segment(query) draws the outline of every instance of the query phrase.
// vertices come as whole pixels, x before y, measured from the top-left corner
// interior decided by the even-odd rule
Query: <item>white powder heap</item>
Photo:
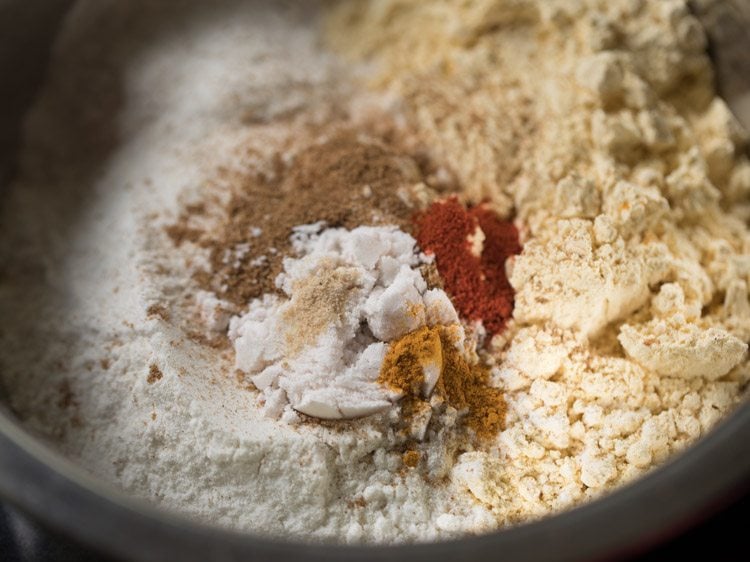
[[[389,342],[423,326],[458,325],[457,313],[443,289],[429,289],[418,268],[427,259],[416,252],[416,240],[394,227],[360,227],[352,230],[326,229],[319,233],[320,224],[296,228],[295,247],[304,256],[298,259],[286,258],[277,283],[289,299],[269,295],[251,302],[247,314],[231,319],[229,335],[234,342],[236,368],[252,375],[252,383],[263,392],[264,413],[277,418],[284,411],[283,421],[295,420],[295,411],[318,418],[333,419],[361,417],[385,410],[400,396],[376,383]],[[428,398],[440,374],[439,368],[426,369],[424,395]]]

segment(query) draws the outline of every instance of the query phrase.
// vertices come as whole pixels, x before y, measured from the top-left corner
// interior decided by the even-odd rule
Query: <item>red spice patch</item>
[[[514,301],[514,293],[505,273],[505,260],[521,251],[517,230],[511,222],[502,220],[494,213],[483,205],[468,209],[462,206],[455,196],[436,202],[416,217],[418,243],[425,253],[434,255],[438,271],[444,282],[445,288],[461,316],[470,321],[481,321],[490,337],[503,330],[512,313]],[[477,225],[484,232],[485,238],[481,256],[472,255],[470,238],[476,231]]]

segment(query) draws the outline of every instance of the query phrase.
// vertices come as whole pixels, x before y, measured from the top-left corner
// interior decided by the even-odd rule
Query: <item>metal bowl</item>
[[[645,550],[676,535],[708,517],[750,489],[750,403],[741,407],[698,443],[639,480],[596,501],[539,521],[481,536],[445,542],[395,546],[341,546],[282,541],[202,525],[132,499],[87,474],[26,432],[2,406],[3,392],[0,387],[0,497],[50,531],[72,539],[102,553],[124,559],[141,560],[179,559],[187,561],[257,559],[297,560],[438,560],[506,558],[516,560],[582,560],[626,557]],[[21,118],[43,76],[49,48],[59,23],[72,0],[0,0],[0,149],[0,191],[12,175],[14,155]],[[739,1],[716,4],[703,0],[692,6],[709,31],[719,88],[745,125],[750,125],[750,25],[750,3]]]

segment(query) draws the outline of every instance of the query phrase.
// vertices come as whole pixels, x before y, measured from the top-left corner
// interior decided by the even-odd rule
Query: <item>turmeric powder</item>
[[[479,439],[486,439],[495,435],[503,427],[505,415],[505,402],[501,391],[489,385],[489,371],[480,364],[469,364],[457,346],[454,335],[450,327],[438,325],[431,327],[423,327],[407,334],[390,345],[382,365],[378,382],[390,388],[404,393],[408,405],[435,392],[458,410],[464,412],[463,423],[474,432]],[[438,375],[430,380],[436,370]]]

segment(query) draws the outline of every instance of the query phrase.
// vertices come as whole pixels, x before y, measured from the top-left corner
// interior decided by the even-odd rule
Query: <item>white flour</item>
[[[279,3],[225,2],[205,10],[200,2],[96,2],[79,2],[56,49],[53,74],[27,122],[23,172],[4,207],[2,245],[2,381],[12,408],[29,428],[47,437],[68,457],[134,495],[219,525],[277,535],[325,539],[390,541],[397,537],[425,540],[444,534],[433,522],[452,505],[470,521],[487,519],[486,509],[451,499],[449,491],[437,491],[415,473],[399,474],[400,454],[386,452],[392,439],[386,419],[369,417],[345,433],[314,426],[289,426],[264,417],[254,405],[255,395],[239,388],[231,375],[232,361],[192,341],[171,323],[146,312],[151,305],[179,298],[189,285],[186,267],[149,213],[177,208],[177,195],[198,193],[219,159],[236,159],[234,148],[251,135],[237,116],[252,111],[254,122],[330,94],[327,82],[335,71],[316,49],[310,9],[288,9]],[[259,124],[258,151],[279,137],[273,128]],[[162,379],[147,383],[152,364],[162,373]]]
[[[498,210],[515,208],[527,239],[510,275],[517,294],[514,323],[497,339],[495,382],[507,392],[508,424],[491,448],[463,453],[454,466],[454,443],[437,440],[428,445],[433,471],[450,477],[437,486],[403,467],[389,409],[349,424],[344,432],[324,424],[289,424],[267,417],[232,376],[234,356],[195,342],[178,327],[188,322],[179,300],[193,289],[187,263],[163,235],[164,213],[200,196],[216,165],[261,167],[290,131],[272,122],[351,88],[341,68],[318,50],[314,6],[291,8],[280,2],[124,2],[94,0],[78,2],[56,47],[50,79],[27,119],[21,176],[3,203],[0,238],[0,387],[22,422],[80,465],[134,495],[209,522],[260,533],[344,542],[427,540],[483,531],[568,507],[640,475],[703,434],[738,401],[748,381],[750,237],[742,220],[750,184],[750,164],[742,154],[744,134],[709,87],[701,33],[677,2],[616,2],[595,10],[559,2],[477,2],[463,15],[459,4],[431,3],[426,20],[415,2],[416,20],[434,22],[428,29],[397,23],[412,13],[386,1],[373,11],[377,38],[393,44],[401,71],[465,68],[473,72],[424,90],[425,75],[398,84],[407,104],[418,101],[417,129],[475,197],[491,196]],[[205,329],[225,330],[229,316],[209,293],[200,296]],[[242,340],[248,318],[233,321],[240,363],[254,350]],[[451,64],[438,60],[442,49],[459,49]],[[383,49],[361,32],[366,51]],[[502,66],[484,81],[487,60]],[[172,316],[153,313],[152,306],[166,303]],[[696,79],[683,98],[678,94],[688,77]]]
[[[418,268],[426,260],[416,252],[416,240],[394,227],[361,227],[348,231],[344,229],[320,229],[313,225],[296,230],[295,246],[305,257],[285,260],[285,271],[277,282],[289,299],[269,295],[250,303],[247,313],[230,321],[229,335],[234,343],[236,368],[250,374],[254,385],[262,392],[265,414],[291,421],[297,417],[294,410],[321,419],[357,418],[384,411],[398,398],[376,382],[386,353],[387,343],[423,326],[459,324],[457,313],[443,289],[429,289]],[[426,375],[425,397],[429,397],[440,373],[434,369]]]

